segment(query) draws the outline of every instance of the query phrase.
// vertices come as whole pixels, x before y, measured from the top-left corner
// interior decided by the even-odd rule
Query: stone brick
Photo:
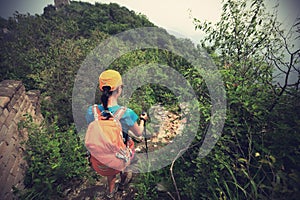
[[[22,86],[22,82],[20,81],[9,80],[5,80],[0,83],[0,96],[9,97],[11,100],[13,96],[18,89]]]
[[[20,93],[20,95],[21,95],[25,94],[25,90],[26,92],[25,87],[24,85],[23,85],[19,88],[18,93]]]
[[[4,141],[6,137],[8,129],[8,127],[4,124],[3,124],[0,130],[0,141]]]
[[[30,106],[32,106],[30,102],[30,101],[27,96],[26,96],[24,100],[24,105],[23,103],[22,107],[23,105],[22,110],[25,114],[27,112]]]
[[[0,87],[13,88],[11,89],[17,90],[23,85],[21,81],[13,80],[5,80],[1,82],[0,83]]]
[[[17,128],[18,128],[16,124],[12,121],[9,127],[8,126],[7,136],[6,136],[8,140],[9,138],[9,142],[13,142],[13,143],[17,140],[13,138],[15,137],[13,136],[17,137],[18,136],[18,132]]]
[[[0,170],[2,174],[5,168],[5,164],[6,164],[8,160],[8,156],[5,154],[2,153],[8,148],[8,144],[4,141],[2,141],[1,144],[0,149],[1,147],[0,162]]]
[[[21,105],[21,103],[22,103],[24,99],[25,93],[23,93],[19,98],[19,105]]]
[[[10,100],[10,98],[5,96],[0,96],[0,106],[1,108],[5,108],[9,102]]]
[[[0,126],[3,125],[6,119],[9,114],[8,110],[5,108],[3,111],[1,116],[0,117]]]
[[[0,178],[0,184],[1,182],[1,181],[5,181],[9,173],[9,170],[6,169],[6,165],[1,159],[0,162],[0,167],[1,171]]]
[[[20,108],[20,106],[23,100],[22,96],[20,96],[17,100],[14,106],[13,107],[14,109],[18,111]]]
[[[27,163],[23,159],[24,147],[20,143],[28,138],[28,133],[26,129],[18,130],[18,123],[22,120],[24,113],[32,114],[35,120],[38,117],[42,117],[39,111],[40,107],[40,91],[32,91],[28,92],[29,97],[26,95],[25,88],[21,81],[6,80],[1,82],[0,83],[0,172],[0,183],[1,187],[0,194],[0,199],[13,199],[11,188],[13,185],[20,186],[20,189],[24,188],[23,180]],[[38,116],[34,116],[38,113]]]
[[[21,170],[23,170],[22,168],[20,171],[20,173],[18,173],[15,179],[16,185],[17,188],[21,190],[25,188],[23,181],[24,179],[25,174],[23,173],[21,173]]]
[[[26,103],[26,99],[24,97],[20,105],[20,108],[21,112],[24,112]]]
[[[18,98],[16,99],[21,98],[19,97],[25,94],[25,88],[23,84],[15,93],[14,98]]]
[[[5,169],[6,171],[6,166],[2,160],[4,159],[0,159],[0,169],[1,171],[0,178],[2,181],[2,177],[4,176]]]
[[[1,141],[0,142],[0,160],[2,155],[3,157],[2,152],[4,152],[4,151],[7,147],[8,146],[8,142],[3,140]]]
[[[13,120],[14,123],[17,124],[19,123],[23,115],[21,111],[19,110],[18,110]]]
[[[18,99],[19,98],[15,98],[15,94],[12,99],[11,97],[10,103],[9,101],[8,107],[13,107],[17,101]]]
[[[31,90],[26,93],[28,95],[29,99],[33,99],[31,100],[36,101],[39,99],[40,95],[40,91],[38,90]]]
[[[7,197],[10,198],[12,198],[8,196],[11,196],[12,196],[13,189],[12,189],[14,182],[15,178],[16,177],[11,174],[9,174],[7,178],[5,186],[4,185],[3,190],[9,192],[9,193]]]
[[[18,144],[19,142],[17,134],[13,134],[11,138],[12,139],[11,142],[15,143],[13,144]]]
[[[15,149],[15,145],[9,142],[9,143],[2,153],[2,157],[3,156],[0,160],[1,164],[3,164],[6,169],[9,167],[9,169],[12,165],[12,163],[10,167],[9,164],[8,166],[9,162],[13,162],[9,160],[13,160],[11,159],[15,160],[15,159],[12,155],[12,153]]]
[[[15,160],[14,159],[10,159],[9,155],[8,157],[8,160],[4,163],[5,162],[0,162],[2,166],[3,164],[4,169],[3,169],[0,177],[0,181],[1,181],[0,183],[3,183],[2,181],[6,182],[7,179],[10,173],[10,170],[13,165],[15,162]]]
[[[15,111],[16,114],[17,110],[13,108],[14,106],[14,104],[9,103],[7,106],[8,111],[10,112]]]
[[[12,167],[10,169],[9,173],[15,177],[16,177],[20,167],[19,164],[20,157],[17,157],[17,158],[14,163]]]
[[[8,126],[10,126],[11,123],[16,115],[17,112],[15,110],[11,110],[9,113],[9,114],[6,119],[4,123],[5,124]]]
[[[34,106],[33,108],[32,104],[29,104],[27,109],[26,112],[31,115],[32,115],[36,112],[34,112]]]
[[[15,90],[11,88],[4,87],[0,87],[0,96],[12,98],[15,92]]]
[[[0,178],[1,189],[0,194],[0,199],[9,199],[4,196],[8,194],[5,194],[9,192],[3,189],[5,188],[3,186],[7,185],[6,184],[7,179],[9,174],[9,172],[3,171],[1,171]]]

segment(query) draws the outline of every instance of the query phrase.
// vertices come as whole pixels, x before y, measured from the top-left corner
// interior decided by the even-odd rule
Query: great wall
[[[0,200],[9,200],[14,198],[13,193],[13,187],[22,190],[24,187],[23,182],[26,165],[26,163],[23,158],[24,149],[21,143],[28,137],[27,133],[23,130],[19,130],[18,126],[20,121],[24,119],[24,115],[28,114],[32,116],[34,121],[38,123],[43,119],[40,109],[40,92],[36,90],[26,91],[22,82],[13,80],[5,80],[0,83],[0,173],[0,183],[1,187],[0,194]]]

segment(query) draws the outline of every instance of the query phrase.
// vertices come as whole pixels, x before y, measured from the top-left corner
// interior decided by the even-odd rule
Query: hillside
[[[147,111],[151,117],[147,125],[149,154],[148,160],[139,159],[137,167],[142,173],[134,173],[134,180],[126,192],[128,198],[143,199],[230,199],[295,200],[300,196],[300,147],[300,76],[294,80],[289,79],[291,72],[299,73],[299,48],[295,45],[300,39],[300,18],[286,36],[281,23],[277,21],[277,12],[269,13],[264,0],[244,0],[238,1],[224,0],[222,4],[222,13],[220,21],[216,24],[194,19],[195,29],[205,32],[205,37],[196,48],[189,39],[177,39],[162,28],[158,28],[143,15],[116,4],[92,4],[72,1],[69,5],[63,6],[57,9],[49,4],[41,15],[29,15],[17,14],[8,19],[0,18],[0,81],[7,79],[22,81],[27,90],[39,90],[41,95],[41,110],[44,120],[40,125],[35,125],[30,117],[24,118],[19,128],[24,128],[29,134],[24,157],[28,164],[24,182],[26,190],[17,192],[20,199],[60,199],[85,197],[89,199],[94,198],[94,186],[99,183],[101,189],[105,188],[103,179],[97,177],[88,164],[86,150],[82,139],[86,125],[85,115],[87,106],[93,103],[99,103],[100,92],[97,85],[100,64],[108,68],[118,70],[124,78],[124,89],[119,103],[132,109],[138,114]],[[275,82],[274,70],[280,70],[285,81],[282,85]],[[144,143],[136,141],[137,151],[146,152]],[[117,34],[121,37],[122,41],[113,38]],[[5,108],[0,107],[0,111],[6,115]],[[142,27],[144,31],[136,32],[135,30]],[[117,196],[121,199],[123,194],[119,192]],[[7,143],[0,141],[0,146]],[[155,116],[161,119],[155,121]]]
[[[26,88],[31,89],[37,89],[41,91],[43,95],[51,97],[51,103],[46,105],[51,112],[51,115],[55,114],[59,115],[61,120],[60,125],[67,125],[72,122],[71,109],[71,93],[75,76],[81,64],[90,51],[94,49],[98,44],[109,36],[132,28],[155,26],[144,15],[138,14],[125,8],[113,3],[109,4],[103,4],[97,3],[94,5],[87,3],[73,1],[70,5],[64,6],[58,9],[51,5],[45,7],[42,15],[31,15],[17,14],[7,20],[2,18],[0,20],[0,41],[1,45],[0,52],[1,56],[0,61],[0,80],[11,79],[22,80]],[[67,104],[61,107],[56,105]],[[44,113],[48,112],[44,109]]]
[[[28,75],[34,73],[41,71],[45,68],[46,62],[38,58],[43,58],[42,53],[49,53],[50,49],[55,49],[57,44],[61,44],[65,41],[75,44],[81,42],[92,42],[95,46],[95,43],[100,41],[108,35],[115,34],[133,28],[148,26],[154,26],[144,15],[138,14],[116,4],[103,4],[97,3],[94,5],[88,3],[78,2],[74,2],[57,10],[53,5],[45,6],[43,15],[33,15],[16,14],[7,20],[2,18],[0,19],[1,35],[1,72],[0,70],[1,79],[5,79],[15,77],[19,77],[23,79],[28,86],[35,87],[30,81]],[[84,55],[89,50],[93,47],[81,47],[80,49]]]

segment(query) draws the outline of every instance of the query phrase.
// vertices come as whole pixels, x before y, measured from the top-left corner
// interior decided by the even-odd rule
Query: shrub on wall
[[[75,127],[71,126],[67,131],[63,132],[60,131],[56,123],[38,125],[33,122],[30,116],[19,126],[28,130],[28,140],[24,144],[26,151],[25,159],[26,159],[28,165],[24,181],[26,189],[19,196],[23,199],[50,199],[54,197],[63,196],[63,192],[73,186],[72,183],[83,180],[88,174],[89,169],[88,162],[86,158],[86,150],[81,140],[75,131]]]

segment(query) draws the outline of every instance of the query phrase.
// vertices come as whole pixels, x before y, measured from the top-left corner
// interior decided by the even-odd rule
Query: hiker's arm
[[[146,116],[142,116],[140,117],[144,119],[145,120],[140,120],[140,122],[139,126],[137,122],[135,122],[133,126],[128,129],[133,132],[136,136],[142,136],[144,129],[144,124],[147,119],[148,119],[147,114]]]
[[[139,126],[137,122],[135,122],[133,126],[128,129],[133,132],[136,136],[141,136],[143,134],[144,126],[144,121],[141,121]]]

